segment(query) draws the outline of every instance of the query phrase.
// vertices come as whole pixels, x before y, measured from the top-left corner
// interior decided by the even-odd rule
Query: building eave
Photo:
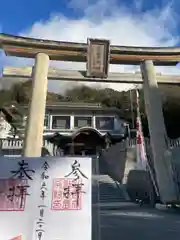
[[[46,106],[46,110],[66,110],[71,111],[75,110],[76,111],[81,110],[92,111],[99,112],[97,111],[111,112],[119,114],[122,112],[120,110],[114,107],[110,107],[98,106],[94,105],[96,106],[91,105],[93,106],[88,106],[88,103],[81,106],[80,105],[79,107],[77,102],[77,107],[74,103],[73,105],[69,104],[69,102],[65,103],[63,103],[63,106],[61,103],[57,104],[47,104]],[[28,109],[28,105],[21,105],[21,107],[27,110]]]

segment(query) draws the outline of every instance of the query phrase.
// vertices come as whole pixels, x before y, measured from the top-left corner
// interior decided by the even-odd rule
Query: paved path
[[[158,210],[160,209],[150,209],[136,205],[125,204],[121,204],[121,206],[115,210],[108,210],[105,208],[100,211],[100,216],[98,220],[97,215],[96,216],[96,227],[99,220],[101,224],[101,230],[99,233],[97,228],[95,229],[96,237],[91,239],[102,240],[121,240],[119,239],[128,240],[141,240],[139,239],[146,240],[180,240],[180,211],[179,213],[164,209]],[[101,238],[96,236],[101,235]]]

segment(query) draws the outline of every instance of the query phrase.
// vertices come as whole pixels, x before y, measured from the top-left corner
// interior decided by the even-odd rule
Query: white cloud
[[[19,34],[19,35],[46,39],[67,41],[86,42],[88,37],[105,38],[110,39],[111,44],[131,46],[174,46],[179,39],[176,36],[176,15],[173,9],[172,1],[161,9],[157,8],[150,11],[141,12],[142,4],[141,0],[135,2],[130,9],[123,4],[118,4],[114,1],[102,0],[97,1],[79,0],[74,0],[69,3],[69,7],[70,7],[82,14],[82,17],[77,19],[69,19],[61,14],[52,15],[50,19],[46,21],[35,22],[32,27]],[[51,64],[61,68],[72,69],[85,69],[85,64],[77,63],[57,62],[53,62]],[[110,66],[110,71],[128,72],[130,71],[139,70],[139,67],[129,66],[114,66]],[[58,82],[59,83],[50,82],[49,86],[50,90],[57,91],[62,91],[71,85],[69,84]],[[9,58],[5,61],[3,56],[4,63],[19,66],[27,64],[27,62],[22,59],[14,58]],[[160,71],[168,73],[180,73],[180,70],[175,67],[171,68],[157,68],[157,71]],[[123,90],[133,86],[123,84],[109,84],[108,86],[118,90]],[[72,83],[72,86],[78,83]],[[32,65],[32,61],[28,62]]]

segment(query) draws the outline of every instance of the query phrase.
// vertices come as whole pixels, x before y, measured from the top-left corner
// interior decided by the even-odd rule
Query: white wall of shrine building
[[[126,131],[127,127],[126,128],[127,122],[120,117],[120,110],[116,108],[112,107],[105,107],[100,104],[88,103],[83,103],[61,102],[56,103],[48,103],[46,106],[46,112],[44,122],[44,136],[51,135],[58,133],[62,135],[71,135],[83,128],[88,128],[95,129],[99,134],[104,135],[108,132],[111,135],[119,137],[123,137]],[[21,106],[21,109],[23,109],[24,115],[24,119],[21,124],[18,124],[19,130],[23,134],[25,128],[28,110],[28,106],[24,105],[26,106]],[[4,133],[5,129],[3,130],[3,134],[1,138],[8,137],[12,137],[12,129],[8,126],[6,134]]]
[[[99,133],[103,135],[108,132],[112,135],[124,135],[125,131],[125,121],[119,117],[121,111],[116,108],[110,108],[104,107],[100,104],[78,103],[58,103],[56,104],[51,104],[46,106],[46,112],[44,124],[44,135],[51,134],[57,132],[63,135],[70,135],[76,132],[82,128],[89,128],[96,129]]]

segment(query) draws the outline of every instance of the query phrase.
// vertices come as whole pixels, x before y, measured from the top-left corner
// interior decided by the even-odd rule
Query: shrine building
[[[113,107],[105,107],[100,104],[88,103],[59,102],[55,103],[48,103],[46,106],[46,112],[44,122],[44,132],[43,137],[56,145],[60,154],[67,155],[96,155],[98,151],[118,142],[127,136],[128,123],[120,117],[122,112],[118,109]],[[18,111],[17,107],[4,107],[1,111],[5,114],[5,119],[11,124],[11,128],[8,128],[8,133],[6,133],[6,138],[12,139],[13,138],[23,138],[28,110],[28,105],[18,107],[21,113],[21,117],[18,116],[19,120],[17,120]],[[15,129],[15,135],[13,135],[13,129]]]

